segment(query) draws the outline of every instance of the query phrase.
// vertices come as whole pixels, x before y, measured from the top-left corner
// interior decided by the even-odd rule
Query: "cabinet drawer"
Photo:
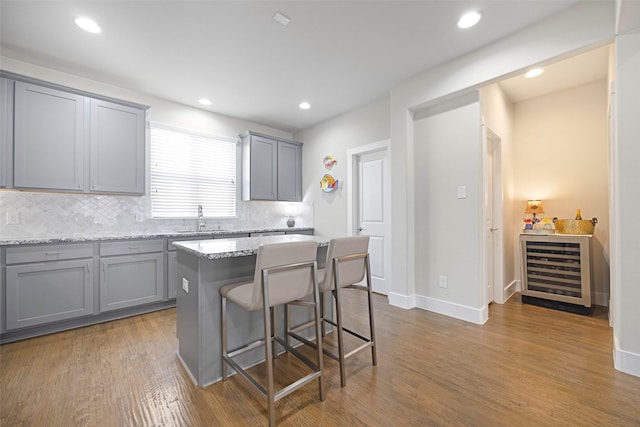
[[[164,249],[164,240],[131,240],[133,241],[100,243],[100,256],[123,255],[130,254],[143,253],[162,252]]]
[[[6,249],[6,265],[33,262],[54,261],[61,260],[85,258],[91,258],[93,255],[93,245],[90,243],[84,243],[80,244],[41,245],[33,246],[10,247]]]

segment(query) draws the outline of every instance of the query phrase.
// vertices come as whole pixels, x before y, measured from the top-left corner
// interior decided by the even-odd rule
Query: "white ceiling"
[[[260,123],[291,132],[303,129],[364,104],[382,95],[399,82],[419,72],[465,54],[574,5],[583,0],[555,0],[323,1],[14,1],[0,0],[0,53],[4,56],[149,94],[199,108]],[[477,26],[467,31],[456,28],[457,17],[471,9],[480,10],[484,17]],[[84,14],[95,19],[103,29],[102,34],[92,35],[77,28],[71,19]],[[271,19],[278,10],[292,19],[285,28]],[[202,107],[196,101],[204,96],[212,100],[212,106]],[[312,107],[305,111],[297,107],[301,101],[308,101]],[[515,85],[505,82],[506,91],[515,91]]]
[[[525,78],[523,74],[499,82],[500,86],[512,102],[516,102],[588,83],[597,80],[606,78],[608,74],[609,54],[609,44],[601,47],[567,59],[547,65],[541,64],[539,68],[544,70],[543,74],[534,78]]]

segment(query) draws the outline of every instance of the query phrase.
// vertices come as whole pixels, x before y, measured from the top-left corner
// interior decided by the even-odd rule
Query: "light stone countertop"
[[[268,232],[299,232],[313,230],[311,227],[303,227],[297,228],[262,229],[212,230],[207,230],[202,232],[194,231],[176,231],[141,233],[115,233],[91,235],[78,235],[46,237],[0,238],[0,246],[36,244],[70,243],[100,241],[119,240],[153,239],[156,238],[183,238],[204,236],[233,235]]]
[[[313,241],[317,242],[320,247],[328,246],[329,242],[332,238],[321,236],[297,235],[294,234],[290,235],[285,235],[254,237],[232,238],[175,242],[173,244],[177,249],[202,258],[211,260],[236,257],[248,256],[256,254],[259,246],[265,244],[292,242]]]

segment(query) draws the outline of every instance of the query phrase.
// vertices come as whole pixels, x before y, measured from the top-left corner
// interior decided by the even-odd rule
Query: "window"
[[[202,204],[205,217],[230,217],[236,215],[236,152],[237,140],[229,138],[207,136],[190,131],[171,127],[151,122],[150,127],[151,169],[151,190],[152,218],[197,218],[197,207]]]

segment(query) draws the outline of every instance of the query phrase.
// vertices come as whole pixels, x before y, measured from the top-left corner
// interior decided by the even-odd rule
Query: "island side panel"
[[[200,361],[200,375],[198,381],[199,386],[204,387],[222,379],[221,350],[221,299],[219,290],[224,285],[253,280],[256,260],[256,255],[211,260],[199,258],[199,285]],[[234,304],[228,302],[228,322],[227,320],[229,349],[234,349],[245,343],[263,338],[261,311],[250,313]],[[246,360],[239,359],[244,365],[256,363],[264,359],[264,353],[256,352],[256,354],[250,354],[251,358]]]
[[[189,373],[193,381],[199,385],[200,371],[200,328],[198,308],[198,272],[199,260],[196,256],[179,250],[177,254],[177,274],[176,317],[176,330],[178,341],[178,356]],[[183,278],[188,281],[189,292],[187,293],[183,288]]]

